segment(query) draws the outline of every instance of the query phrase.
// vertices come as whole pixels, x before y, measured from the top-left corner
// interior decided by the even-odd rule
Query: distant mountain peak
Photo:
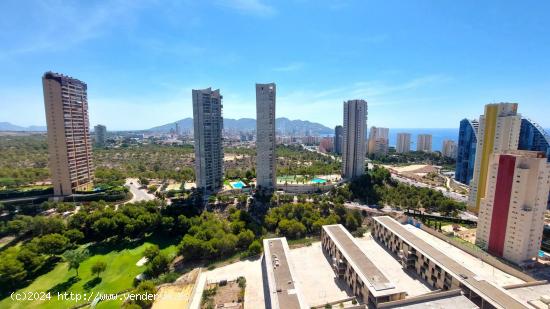
[[[9,122],[0,122],[0,131],[14,131],[41,132],[46,131],[46,126],[30,126],[26,127],[15,125]]]
[[[314,135],[329,134],[333,133],[334,130],[321,124],[304,120],[291,120],[285,117],[276,118],[276,130],[284,133],[285,134],[304,134],[308,133]],[[256,129],[256,120],[252,118],[239,118],[241,119],[224,118],[224,129],[240,131],[250,131]],[[181,129],[186,130],[193,130],[193,118],[185,118],[174,122],[152,128],[146,131],[159,132],[168,132],[172,129],[175,129],[175,123],[177,122]]]

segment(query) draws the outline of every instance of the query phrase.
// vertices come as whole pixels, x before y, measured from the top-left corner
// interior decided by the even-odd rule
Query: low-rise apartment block
[[[281,238],[263,239],[265,271],[268,283],[268,290],[269,294],[265,295],[267,304],[270,304],[270,309],[305,309],[309,308],[305,302],[301,293],[291,261],[289,259],[289,248],[285,237]]]
[[[338,277],[344,280],[351,289],[354,295],[361,301],[376,306],[381,303],[399,300],[405,298],[406,292],[396,287],[388,278],[367,256],[364,251],[360,249],[353,236],[340,224],[323,226],[321,235],[322,247],[328,254],[332,260],[332,267]]]
[[[422,278],[435,288],[445,290],[451,290],[460,288],[469,299],[481,308],[529,308],[505,290],[481,278],[472,271],[450,257],[446,253],[435,248],[422,239],[415,235],[401,224],[392,218],[387,216],[374,217],[372,236],[399,257],[404,267],[415,271]]]

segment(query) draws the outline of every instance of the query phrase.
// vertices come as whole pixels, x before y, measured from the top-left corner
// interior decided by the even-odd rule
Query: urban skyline
[[[550,3],[541,1],[505,2],[442,1],[218,0],[194,1],[119,0],[105,2],[25,1],[0,2],[0,26],[11,30],[0,33],[0,191],[0,308],[174,308],[291,309],[323,308],[370,309],[411,308],[550,309],[550,133],[550,56]]]
[[[225,93],[224,115],[229,118],[254,117],[255,97],[250,85],[257,81],[274,80],[281,90],[278,94],[278,116],[294,119],[301,114],[331,128],[338,124],[340,102],[350,98],[368,98],[370,105],[372,125],[393,128],[449,127],[464,118],[478,117],[477,107],[490,102],[507,101],[520,103],[525,115],[550,114],[548,70],[549,37],[546,32],[550,27],[546,14],[550,4],[542,1],[529,4],[489,2],[452,5],[430,1],[422,4],[402,3],[398,5],[381,2],[376,5],[359,1],[347,2],[337,6],[332,3],[321,3],[313,7],[306,2],[272,3],[261,1],[228,1],[160,5],[153,2],[118,2],[108,9],[101,3],[46,4],[31,1],[24,5],[9,1],[0,4],[0,11],[9,13],[1,21],[6,28],[25,19],[29,23],[13,32],[3,32],[0,42],[0,65],[5,73],[0,78],[0,106],[3,112],[0,121],[10,121],[19,125],[45,125],[42,111],[41,86],[35,77],[50,70],[76,76],[94,86],[89,91],[91,124],[102,123],[112,130],[130,130],[146,128],[192,116],[189,91],[214,84]],[[537,121],[545,128],[550,127],[550,118],[543,117]],[[216,35],[219,29],[240,35],[235,39],[224,33]],[[349,41],[356,42],[353,50],[341,49]],[[294,46],[291,53],[281,47],[287,45]],[[220,52],[216,40],[225,47]],[[228,70],[241,72],[227,76]],[[500,50],[497,56],[489,50]],[[263,59],[274,59],[265,65]],[[206,34],[213,40],[204,40]]]

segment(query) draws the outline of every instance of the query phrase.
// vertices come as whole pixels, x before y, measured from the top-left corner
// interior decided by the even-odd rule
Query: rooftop
[[[378,222],[399,236],[403,240],[413,247],[420,251],[441,267],[450,273],[454,274],[457,279],[463,284],[497,308],[528,308],[522,302],[515,298],[505,290],[490,283],[478,277],[475,273],[463,266],[443,252],[435,248],[408,230],[402,225],[389,216],[381,216],[373,218]]]
[[[470,309],[479,308],[476,304],[469,300],[466,296],[462,294],[460,290],[453,290],[451,291],[437,292],[420,296],[392,302],[385,303],[379,306],[380,308],[387,309],[418,309],[435,308],[453,308]]]
[[[274,298],[270,303],[275,304],[272,309],[283,308],[294,309],[307,308],[300,294],[294,278],[292,268],[287,258],[287,254],[289,250],[287,245],[286,238],[273,238],[271,239],[264,239],[264,247],[266,268],[269,286],[269,297]]]
[[[529,302],[533,303],[541,300],[541,297],[545,297],[546,299],[550,299],[550,282],[545,284],[535,285],[522,287],[512,288],[508,289],[508,292],[524,302],[524,304],[529,304]]]
[[[338,224],[339,225],[328,225],[323,227],[348,261],[359,275],[363,278],[363,282],[369,283],[369,290],[376,296],[396,293],[395,286],[367,256],[365,252],[362,251],[354,238],[342,225]]]

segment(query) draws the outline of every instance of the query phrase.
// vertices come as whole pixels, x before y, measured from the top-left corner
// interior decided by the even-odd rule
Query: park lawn
[[[77,301],[71,300],[58,300],[58,293],[71,292],[80,294],[87,297],[94,292],[94,297],[99,293],[116,293],[124,291],[133,287],[133,281],[136,276],[145,270],[146,266],[137,267],[136,263],[143,257],[143,253],[146,247],[152,244],[158,244],[162,252],[174,256],[177,250],[175,243],[167,243],[166,239],[154,237],[125,248],[110,248],[106,246],[100,246],[90,249],[92,256],[81,263],[79,270],[79,279],[75,278],[76,270],[69,270],[66,262],[60,263],[50,272],[39,277],[32,283],[17,292],[38,292],[51,291],[51,300],[27,301],[12,301],[9,296],[0,302],[0,308],[70,308],[78,304],[83,304],[94,299]],[[91,266],[98,261],[104,261],[107,265],[106,270],[100,274],[100,282],[91,272]],[[119,301],[107,301],[103,304],[97,308],[120,308],[121,300]]]

